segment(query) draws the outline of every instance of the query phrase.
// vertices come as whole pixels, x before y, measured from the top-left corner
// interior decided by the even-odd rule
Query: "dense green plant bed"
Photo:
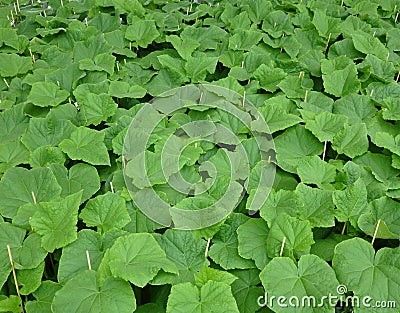
[[[139,313],[330,312],[400,312],[400,86],[398,82],[400,75],[400,0],[355,1],[351,0],[279,1],[255,0],[197,1],[126,0],[81,0],[17,1],[1,0],[0,11],[0,312],[57,313],[93,312]],[[359,298],[360,304],[343,301]],[[197,214],[210,207],[209,215]]]

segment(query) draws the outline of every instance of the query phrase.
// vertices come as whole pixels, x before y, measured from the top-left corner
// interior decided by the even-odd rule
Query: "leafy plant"
[[[265,296],[305,297],[350,296],[396,302],[397,308],[384,308],[382,312],[397,312],[400,304],[399,222],[400,178],[400,86],[400,33],[398,28],[400,4],[397,0],[374,1],[278,1],[256,0],[203,1],[115,0],[65,1],[2,0],[0,8],[0,312],[54,313],[103,312],[173,313],[178,312],[378,312],[377,308],[368,308],[339,301],[319,307],[286,307],[258,301]],[[202,209],[213,207],[205,216]]]

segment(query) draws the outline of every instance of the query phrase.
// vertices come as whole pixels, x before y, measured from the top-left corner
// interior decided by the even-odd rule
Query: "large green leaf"
[[[79,94],[75,94],[77,99],[80,110],[84,117],[85,125],[97,125],[106,120],[111,116],[114,115],[117,110],[117,105],[108,94],[104,93],[100,94],[89,93],[84,95]]]
[[[333,193],[333,201],[336,207],[335,211],[335,217],[341,222],[345,222],[349,221],[355,228],[357,225],[357,221],[360,215],[365,211],[367,204],[367,190],[364,181],[359,177],[352,185],[348,186],[343,190],[338,190]]]
[[[326,92],[338,97],[344,96],[354,92],[358,92],[360,87],[360,83],[357,76],[357,69],[355,64],[348,58],[344,56],[340,56],[332,60],[321,60],[321,68],[324,85]]]
[[[132,283],[140,287],[143,287],[153,279],[161,269],[170,273],[178,273],[177,267],[172,261],[168,259],[164,251],[151,234],[143,233],[138,233],[119,237],[109,251],[109,266],[112,273],[115,277],[119,277]]]
[[[27,301],[25,307],[26,311],[29,313],[52,313],[51,306],[55,293],[62,287],[59,284],[49,280],[43,281],[38,289],[32,293],[36,300],[32,301]]]
[[[15,252],[21,247],[23,242],[26,231],[9,223],[4,222],[0,222],[0,266],[2,269],[0,272],[0,287],[2,287],[7,280],[9,275],[12,270],[9,257],[7,245],[9,245],[11,253],[15,256],[17,256]]]
[[[65,247],[62,252],[59,265],[57,277],[59,282],[64,283],[68,281],[72,278],[81,274],[88,269],[88,256],[89,258],[91,267],[93,270],[97,270],[102,260],[105,251],[113,245],[116,238],[126,233],[120,231],[116,232],[109,232],[102,235],[90,229],[84,229],[78,232],[77,240]],[[88,250],[88,255],[86,253]]]
[[[287,129],[280,135],[275,138],[275,143],[277,164],[283,169],[296,174],[296,169],[301,159],[306,156],[311,156],[323,153],[323,146],[310,132],[300,125],[296,125]]]
[[[19,105],[15,105],[8,109],[0,112],[0,122],[2,126],[0,129],[0,138],[1,142],[17,139],[24,132],[28,125],[29,120],[27,116],[24,115],[24,105],[20,104]]]
[[[67,153],[70,158],[76,160],[82,160],[91,164],[96,165],[110,165],[109,155],[106,147],[104,143],[104,133],[92,129],[81,127],[71,133],[70,139],[64,139],[59,145],[62,150]]]
[[[247,270],[235,270],[231,271],[238,279],[234,281],[232,285],[231,284],[232,293],[235,298],[238,307],[240,312],[247,313],[253,313],[260,309],[260,307],[257,302],[257,300],[264,292],[263,288],[260,285],[259,270],[255,269],[251,269]]]
[[[361,123],[351,125],[345,125],[344,129],[338,133],[334,136],[332,144],[332,148],[340,154],[344,154],[352,158],[364,154],[368,149],[369,144],[367,136],[367,130],[365,124]]]
[[[61,195],[61,188],[58,184],[52,172],[47,168],[40,168],[29,170],[28,169],[15,167],[17,168],[12,168],[7,171],[0,182],[0,193],[2,201],[2,204],[0,212],[3,216],[13,218],[17,213],[18,208],[27,203],[32,203],[52,200]]]
[[[311,131],[313,135],[317,137],[319,141],[323,142],[326,141],[332,141],[335,134],[339,131],[344,128],[344,124],[348,121],[345,115],[333,114],[329,112],[322,112],[315,115],[306,114],[302,117],[305,121],[305,128]]]
[[[236,231],[239,226],[247,221],[249,218],[242,214],[234,214],[230,216],[220,228],[219,232],[213,237],[212,241],[213,243],[209,251],[209,255],[213,261],[220,265],[225,269],[233,269],[237,268],[241,269],[252,268],[254,267],[254,261],[246,259],[241,257],[238,252],[238,240]]]
[[[15,296],[13,295],[9,297],[8,298],[4,296],[0,296],[0,312],[7,312],[18,313],[23,312],[22,309],[22,302],[21,297]]]
[[[0,75],[3,77],[13,77],[19,74],[23,74],[30,70],[32,66],[32,59],[29,57],[23,57],[16,54],[12,54],[0,53]]]
[[[38,234],[42,236],[42,247],[49,252],[53,252],[55,249],[64,247],[77,239],[77,226],[79,205],[81,202],[82,191],[79,192],[71,195],[59,201],[43,202],[39,204],[36,211],[30,221],[31,226]]]
[[[376,238],[393,239],[400,239],[400,205],[398,202],[391,199],[387,197],[382,197],[371,202],[368,207],[364,214],[359,217],[358,222],[360,229],[370,236],[375,236]],[[377,231],[375,230],[378,226],[378,220],[379,222],[379,227]]]
[[[27,100],[35,105],[42,107],[53,106],[57,106],[68,98],[69,92],[65,90],[61,90],[56,84],[47,82],[37,82],[32,85],[32,88],[28,96]]]
[[[174,262],[178,269],[178,274],[160,272],[152,282],[159,284],[171,283],[174,284],[186,282],[195,282],[194,277],[195,273],[199,271],[203,266],[209,263],[205,257],[206,243],[204,240],[195,238],[190,231],[176,230],[172,230],[168,230],[162,235],[155,237],[161,247],[165,252],[168,258]]]
[[[100,179],[96,168],[90,165],[81,163],[78,163],[70,167],[68,171],[63,165],[59,164],[51,164],[49,167],[53,173],[58,183],[62,187],[61,196],[64,197],[83,190],[82,197],[81,201],[83,202],[87,200],[95,193],[100,189]]]
[[[30,119],[28,128],[23,136],[21,140],[28,149],[32,151],[42,146],[56,146],[64,139],[68,138],[71,134],[76,128],[70,121],[62,119],[44,118],[33,118]]]
[[[134,19],[131,25],[126,29],[125,38],[131,41],[135,42],[135,45],[145,48],[155,39],[159,36],[159,32],[158,32],[154,21],[150,20],[146,20]]]
[[[325,261],[314,255],[305,255],[300,258],[297,266],[293,260],[287,257],[275,258],[270,262],[260,274],[261,281],[265,289],[268,294],[268,298],[265,304],[276,312],[334,312],[328,301],[324,301],[323,306],[319,305],[322,298],[328,295],[336,295],[336,289],[339,284],[334,271]],[[287,298],[296,297],[300,301],[305,297],[315,300],[314,305],[311,299],[310,306],[291,306],[288,301],[283,302],[284,306],[278,304],[282,302],[273,301],[282,296]]]
[[[172,287],[168,300],[166,313],[185,313],[189,312],[196,313],[210,313],[214,312],[223,313],[237,313],[239,312],[234,298],[231,292],[231,288],[222,282],[210,281],[199,289],[199,288],[190,283],[179,284]]]
[[[254,260],[257,267],[262,270],[269,261],[268,254],[267,241],[269,229],[266,222],[262,219],[258,218],[258,219],[253,218],[241,225],[237,228],[238,240],[238,252],[241,257]]]
[[[96,272],[88,270],[80,275],[68,281],[60,290],[55,293],[54,299],[52,305],[52,312],[57,313],[100,313],[111,312],[130,313],[136,309],[136,300],[132,289],[128,282],[115,278],[111,277],[107,279],[100,285],[96,276]]]
[[[81,212],[79,216],[88,227],[97,227],[98,231],[102,233],[110,231],[112,229],[120,229],[130,222],[130,217],[126,208],[125,199],[114,193],[109,192],[103,195],[100,195],[95,198],[89,200]]]
[[[283,213],[278,216],[272,224],[269,232],[267,241],[268,253],[268,257],[273,258],[279,256],[281,251],[283,256],[288,256],[292,258],[296,257],[308,251],[312,244],[314,243],[311,225],[309,221],[303,221],[301,220]],[[283,244],[283,250],[281,249]]]
[[[335,180],[336,172],[336,168],[332,165],[324,161],[318,156],[314,156],[310,157],[306,157],[301,160],[297,169],[297,172],[302,182],[308,184],[316,184],[318,187],[323,188],[323,186],[332,182]]]
[[[306,185],[302,183],[300,183],[295,190],[298,200],[296,211],[296,215],[298,215],[301,219],[310,221],[312,227],[330,227],[335,225],[334,216],[334,206],[332,200],[332,192],[327,190],[322,190],[318,188],[313,188]]]
[[[382,299],[385,301],[393,301],[400,302],[400,296],[398,292],[400,286],[400,275],[399,248],[383,248],[375,253],[374,249],[370,243],[360,238],[354,238],[342,242],[337,245],[335,249],[335,253],[332,264],[338,278],[339,282],[345,284],[348,290],[353,292],[355,296],[360,298],[367,297],[374,299]],[[356,310],[359,312],[376,312],[375,308],[362,307]],[[397,309],[386,308],[385,312],[391,313],[397,312]]]
[[[203,56],[195,57],[190,56],[187,60],[185,67],[188,76],[192,78],[192,82],[197,82],[205,80],[207,73],[213,74],[215,70],[218,60],[218,58],[214,57]]]

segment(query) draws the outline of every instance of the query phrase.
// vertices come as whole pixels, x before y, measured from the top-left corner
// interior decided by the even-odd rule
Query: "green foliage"
[[[392,0],[378,1],[285,1],[249,0],[197,1],[124,0],[50,1],[2,0],[0,10],[0,312],[54,313],[103,312],[177,313],[342,312],[328,305],[316,308],[268,306],[260,308],[259,296],[314,297],[337,295],[338,284],[347,286],[347,294],[400,304],[400,275],[399,252],[400,226],[400,88],[398,84],[400,67],[400,31],[397,25],[400,2]],[[208,225],[195,230],[167,229],[173,218],[200,211],[211,206],[214,212],[227,214],[215,222],[211,213],[195,221],[185,220],[172,226]],[[343,312],[377,312],[374,308],[346,306]],[[129,138],[129,125],[138,119],[136,138]],[[149,137],[142,153],[135,154],[139,139]],[[220,109],[228,102],[235,104],[234,113]],[[190,92],[170,90],[188,84]],[[269,185],[261,179],[275,175],[275,181]],[[149,100],[163,93],[158,106]],[[398,308],[384,308],[382,312],[398,312]],[[233,213],[226,211],[232,203],[237,204]],[[231,91],[217,91],[212,86],[221,86]],[[137,203],[148,203],[146,213]],[[247,101],[255,106],[247,112]],[[189,83],[201,83],[202,90]]]

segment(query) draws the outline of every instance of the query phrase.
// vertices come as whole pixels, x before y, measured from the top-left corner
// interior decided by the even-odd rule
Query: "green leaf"
[[[14,140],[20,137],[24,132],[28,125],[29,121],[28,117],[24,113],[24,104],[18,104],[20,105],[15,105],[10,108],[0,112],[0,123],[3,127],[0,127],[0,141],[4,143],[4,142]]]
[[[260,87],[267,91],[272,92],[274,92],[279,88],[278,85],[287,75],[281,68],[277,68],[269,67],[268,65],[262,64],[262,65],[258,67],[256,71],[253,73],[253,77],[260,82]]]
[[[371,77],[373,77],[385,82],[389,82],[388,83],[392,81],[396,71],[392,62],[390,62],[384,61],[374,56],[375,55],[368,54],[366,57],[364,62],[359,65],[362,70],[362,66],[366,66],[366,71],[371,73]]]
[[[234,35],[229,38],[229,49],[234,50],[247,51],[251,50],[252,47],[258,44],[258,42],[262,39],[263,35],[262,33],[258,31],[250,30],[238,29],[235,33]]]
[[[339,243],[336,247],[332,265],[340,282],[346,285],[349,291],[353,291],[354,295],[361,299],[367,296],[376,299],[385,299],[385,301],[400,301],[400,297],[397,291],[400,287],[400,279],[399,248],[392,249],[388,248],[383,248],[375,253],[374,249],[370,243],[360,238],[353,238]],[[386,312],[396,312],[397,309],[390,310],[389,307]]]
[[[358,220],[358,225],[363,232],[370,236],[375,236],[376,238],[391,239],[400,239],[400,205],[398,202],[391,199],[387,197],[380,197],[382,198],[376,199],[369,204],[367,209],[365,213],[360,216]],[[375,232],[378,222],[380,220],[378,229],[376,233]]]
[[[394,136],[388,133],[384,132],[376,132],[374,142],[377,146],[382,147],[398,155],[400,155],[400,135]]]
[[[237,228],[242,224],[246,222],[249,218],[242,214],[235,213],[230,216],[220,228],[217,234],[213,237],[212,241],[213,243],[209,251],[209,255],[214,262],[218,264],[225,269],[233,269],[238,268],[240,269],[253,268],[255,263],[251,260],[245,259],[240,256],[238,252],[238,236],[236,232]]]
[[[356,94],[352,93],[336,101],[333,107],[333,113],[340,114],[348,117],[350,126],[351,125],[359,123],[364,123],[370,118],[374,116],[377,110],[370,97]]]
[[[143,233],[138,233],[119,237],[109,251],[109,266],[113,275],[129,281],[134,284],[140,287],[144,287],[148,283],[156,276],[160,269],[172,273],[178,273],[176,265],[168,259],[165,253],[151,234]]]
[[[97,55],[105,53],[109,54],[112,50],[112,46],[107,43],[104,38],[104,34],[98,33],[99,34],[87,37],[83,37],[84,40],[76,42],[73,47],[73,58],[75,62],[77,62],[83,59],[94,59]],[[69,50],[71,48],[68,46]]]
[[[41,237],[35,233],[31,233],[24,241],[16,254],[14,251],[13,259],[15,268],[19,269],[17,270],[33,269],[37,268],[44,260],[48,253],[41,247]]]
[[[76,225],[78,220],[78,211],[81,199],[82,192],[78,192],[58,201],[45,202],[39,203],[36,211],[30,221],[31,225],[38,234],[42,236],[42,247],[49,252],[53,252],[55,249],[64,247],[77,239],[77,229]]]
[[[237,228],[238,240],[238,251],[240,256],[247,259],[251,259],[255,261],[256,266],[260,269],[264,268],[267,263],[269,262],[267,245],[267,241],[269,229],[266,222],[262,219],[258,218],[252,218]]]
[[[269,228],[275,219],[279,214],[286,213],[292,215],[294,210],[297,206],[297,199],[295,193],[291,190],[287,190],[281,189],[277,191],[272,189],[267,198],[264,204],[260,210],[260,215],[263,219],[267,221]],[[297,187],[297,181],[296,184]]]
[[[0,35],[1,33],[0,40],[0,48],[2,45],[6,45],[13,48],[17,50],[19,49],[19,40],[18,35],[15,29],[3,28],[4,27],[0,28]]]
[[[192,80],[192,82],[204,81],[206,77],[207,73],[212,74],[215,72],[216,66],[218,61],[218,57],[200,56],[196,57],[191,57],[193,56],[188,57],[187,62],[185,68],[187,74]]]
[[[114,73],[114,64],[116,59],[113,55],[105,54],[100,54],[96,56],[93,60],[88,58],[87,59],[83,59],[79,61],[79,69],[83,70],[96,71],[104,71],[111,75]]]
[[[308,184],[314,184],[321,188],[325,185],[331,183],[335,180],[336,172],[336,167],[322,160],[317,156],[313,156],[311,157],[306,157],[301,160],[298,165],[297,172],[302,182]]]
[[[106,120],[115,114],[117,110],[117,104],[113,101],[112,97],[106,94],[99,94],[90,93],[83,95],[78,94],[74,93],[77,99],[79,107],[83,115],[86,122],[85,125],[97,125]]]
[[[334,42],[341,32],[340,25],[341,25],[341,21],[339,18],[335,18],[325,14],[325,12],[317,8],[314,12],[314,16],[312,22],[316,28],[320,36],[324,37],[328,37]]]
[[[261,281],[268,295],[269,301],[266,301],[270,308],[277,312],[286,312],[287,308],[282,307],[275,301],[270,302],[273,296],[277,300],[281,295],[287,299],[294,296],[298,299],[310,298],[313,297],[318,305],[318,309],[315,305],[310,307],[301,307],[294,309],[294,312],[332,312],[332,307],[330,307],[328,301],[324,301],[324,306],[320,306],[320,300],[327,295],[336,295],[336,289],[339,284],[334,271],[325,261],[314,255],[302,255],[297,265],[293,260],[287,257],[275,258],[270,262],[260,274]],[[276,283],[277,281],[285,283]]]
[[[12,168],[7,171],[0,182],[0,193],[2,204],[0,212],[3,216],[13,218],[17,213],[18,208],[27,203],[32,203],[36,202],[49,201],[58,197],[61,193],[61,188],[49,168],[40,168],[29,170],[17,167],[16,168]]]
[[[296,115],[287,113],[280,105],[273,103],[260,108],[259,110],[264,119],[263,122],[261,119],[257,119],[251,122],[251,126],[252,130],[263,132],[269,132],[273,133],[280,130],[283,130],[289,127],[299,123],[303,120]],[[268,125],[269,131],[265,129],[265,123]]]
[[[260,309],[260,307],[257,302],[260,295],[264,294],[264,289],[260,286],[259,270],[255,269],[248,270],[234,270],[230,272],[238,278],[231,286],[232,293],[235,298],[238,307],[240,312],[247,313],[253,313]]]
[[[32,85],[32,88],[28,96],[27,101],[33,103],[33,104],[41,107],[56,106],[65,101],[69,96],[69,92],[65,90],[61,90],[56,84],[48,82],[37,82]]]
[[[107,192],[106,194],[101,195],[89,200],[81,212],[79,216],[88,227],[97,227],[97,230],[102,233],[110,231],[112,229],[120,229],[130,222],[130,217],[126,208],[125,200],[120,196],[111,192]]]
[[[13,77],[19,74],[24,74],[29,71],[32,67],[32,59],[29,57],[23,57],[16,54],[10,54],[0,53],[0,76],[5,77]]]
[[[312,245],[310,253],[318,256],[324,260],[330,262],[328,261],[332,261],[334,255],[334,251],[337,244],[352,237],[333,233],[332,234],[325,238],[321,239],[317,239],[313,245]]]
[[[304,118],[312,119],[315,115],[314,114],[317,114],[325,112],[331,113],[332,111],[333,106],[334,102],[333,99],[324,94],[325,93],[314,91],[310,91],[307,96],[307,98],[304,102],[300,103],[301,108],[305,109],[300,111]],[[305,114],[305,113],[309,113],[310,114]]]
[[[185,60],[187,60],[192,54],[195,50],[196,48],[200,46],[200,42],[191,38],[187,37],[181,38],[175,35],[169,35],[171,36],[166,36],[166,41],[171,43],[181,57]]]
[[[147,91],[142,87],[138,85],[133,85],[132,87],[129,83],[120,81],[111,81],[108,92],[110,96],[120,98],[140,98],[144,97]]]
[[[400,188],[400,179],[398,176],[400,175],[400,171],[391,167],[391,157],[381,154],[368,152],[361,156],[354,159],[355,163],[366,167],[370,169],[373,175],[376,179],[384,184],[388,188],[395,189]]]
[[[306,156],[311,156],[323,153],[323,146],[310,132],[300,125],[296,125],[287,129],[281,134],[275,138],[275,143],[277,164],[283,169],[292,173],[296,173],[296,169],[301,159]]]
[[[290,20],[290,16],[282,11],[276,10],[272,10],[263,22],[262,27],[263,30],[273,37],[276,38],[282,37],[283,34],[288,35],[292,33],[293,31],[293,26]]]
[[[354,92],[358,92],[360,88],[360,83],[357,76],[357,69],[355,64],[348,58],[344,56],[340,56],[332,60],[327,60],[325,59],[321,60],[321,67],[322,75],[324,86],[326,92],[338,97],[342,97]]]
[[[161,69],[158,74],[153,77],[151,81],[144,86],[148,91],[149,94],[153,96],[158,96],[164,92],[180,86],[185,81],[180,74],[166,69]]]
[[[400,119],[400,102],[398,98],[389,98],[385,99],[384,107],[382,115],[385,120],[392,120],[399,121]]]
[[[96,276],[96,272],[88,270],[82,274],[68,281],[60,290],[56,292],[52,305],[52,311],[55,313],[62,313],[66,312],[77,313],[100,313],[111,312],[130,313],[136,309],[136,300],[132,289],[128,282],[112,277],[108,278],[100,285]]]
[[[100,180],[99,176],[95,167],[83,163],[79,163],[74,165],[68,170],[62,165],[58,164],[51,164],[49,167],[52,171],[58,183],[62,187],[61,196],[64,197],[70,195],[79,191],[83,189],[82,197],[81,201],[83,202],[87,200],[100,189]]]
[[[345,125],[344,129],[338,133],[334,136],[332,144],[332,148],[340,154],[344,154],[352,158],[364,154],[368,149],[369,144],[367,136],[367,130],[365,124],[359,123],[360,124],[349,125]]]
[[[200,288],[200,289],[190,283],[186,283],[175,285],[172,287],[170,295],[168,299],[166,313],[186,313],[188,312],[197,313],[219,312],[222,313],[239,313],[234,297],[232,295],[230,287],[223,282],[210,281]]]
[[[23,163],[28,163],[29,157],[29,152],[27,148],[18,140],[12,140],[14,141],[9,141],[5,143],[0,143],[0,172],[4,173],[4,172],[10,168]]]
[[[285,237],[285,242],[282,255],[294,258],[299,256],[305,252],[306,254],[314,242],[311,224],[309,221],[303,221],[283,213],[278,215],[272,224],[269,232],[267,241],[268,253],[268,257],[273,258],[279,256],[282,247],[282,243]]]
[[[212,281],[221,282],[230,285],[236,280],[237,280],[237,277],[230,273],[225,271],[219,270],[205,266],[204,266],[194,275],[196,286],[200,287],[204,286],[207,282]]]
[[[306,77],[299,77],[299,75],[290,75],[292,76],[288,76],[281,81],[278,85],[278,86],[284,93],[288,98],[305,98],[306,96],[306,92],[312,89],[314,84],[312,80],[310,78]]]
[[[60,164],[64,164],[66,160],[66,158],[64,154],[61,150],[61,149],[57,147],[47,146],[41,146],[32,152],[30,158],[29,162],[32,167],[32,168],[43,167],[47,167],[51,164],[55,163]]]
[[[387,55],[388,51],[385,47],[383,43],[376,37],[374,37],[370,34],[366,33],[362,31],[357,31],[351,34],[351,35],[355,48],[359,51],[365,54],[370,54],[374,55],[382,60],[386,60]]]
[[[142,233],[144,232],[151,233],[155,230],[163,227],[162,225],[158,224],[145,215],[142,211],[135,207],[132,201],[125,204],[127,205],[127,209],[130,216],[131,221],[123,228],[125,230],[132,233]]]
[[[89,229],[85,229],[78,231],[77,240],[73,242],[64,248],[63,248],[60,260],[57,277],[59,282],[65,283],[75,276],[78,276],[88,269],[88,262],[86,253],[86,249],[88,251],[92,270],[97,270],[102,260],[105,251],[112,246],[116,238],[125,233],[123,232],[109,232],[103,235]]]
[[[302,183],[301,183],[296,187],[295,193],[298,198],[296,213],[301,219],[310,221],[312,227],[331,227],[335,225],[334,216],[334,208],[332,200],[332,192],[330,191],[310,187]]]
[[[27,130],[21,139],[22,143],[31,151],[33,151],[38,148],[42,146],[57,146],[63,139],[68,138],[71,134],[76,128],[70,121],[62,119],[42,118],[30,118],[29,125]]]
[[[8,277],[11,272],[11,266],[8,251],[7,245],[10,245],[10,250],[14,258],[18,256],[18,250],[22,245],[26,232],[25,230],[15,226],[9,223],[4,222],[0,222],[0,266],[2,269],[0,272],[0,287],[2,287],[7,280]]]
[[[359,177],[352,185],[348,186],[343,190],[338,190],[333,193],[333,201],[336,207],[335,213],[335,217],[341,222],[345,222],[349,221],[353,227],[357,227],[357,221],[359,217],[365,210],[368,202],[367,199],[367,190],[364,181]]]
[[[36,300],[32,301],[26,301],[25,308],[28,313],[52,313],[51,306],[54,296],[54,294],[62,287],[59,284],[49,280],[46,280],[41,283],[41,286],[37,290],[32,293]]]
[[[155,237],[162,249],[164,250],[167,257],[174,262],[178,269],[178,274],[166,273],[160,272],[152,282],[152,284],[164,284],[168,283],[175,284],[185,282],[195,282],[195,273],[199,271],[203,266],[207,266],[209,263],[205,257],[206,243],[204,240],[194,238],[194,237],[190,231],[176,230],[169,229],[162,235]]]
[[[45,262],[44,261],[40,263],[40,265],[35,268],[31,269],[23,269],[17,270],[17,278],[18,284],[22,286],[22,288],[20,288],[20,294],[24,295],[28,295],[32,293],[34,291],[38,289],[41,284],[41,282],[44,271],[45,266]]]
[[[331,142],[336,133],[344,128],[344,125],[348,120],[346,116],[337,114],[333,114],[329,112],[322,112],[317,114],[309,116],[308,115],[302,116],[305,121],[305,128],[312,132],[313,135],[318,138],[319,142],[329,141]]]
[[[73,160],[82,160],[91,164],[96,165],[110,165],[109,155],[106,147],[104,143],[104,133],[91,129],[83,127],[78,127],[75,131],[71,133],[70,139],[64,139],[59,145],[62,150]]]
[[[7,298],[7,297],[0,296],[0,312],[7,312],[18,313],[23,312],[22,306],[22,302],[21,297],[11,295],[11,296]]]
[[[126,28],[125,38],[131,41],[135,42],[135,45],[140,47],[145,48],[156,39],[160,35],[156,27],[155,21],[150,20],[146,20],[134,19],[127,29]]]

